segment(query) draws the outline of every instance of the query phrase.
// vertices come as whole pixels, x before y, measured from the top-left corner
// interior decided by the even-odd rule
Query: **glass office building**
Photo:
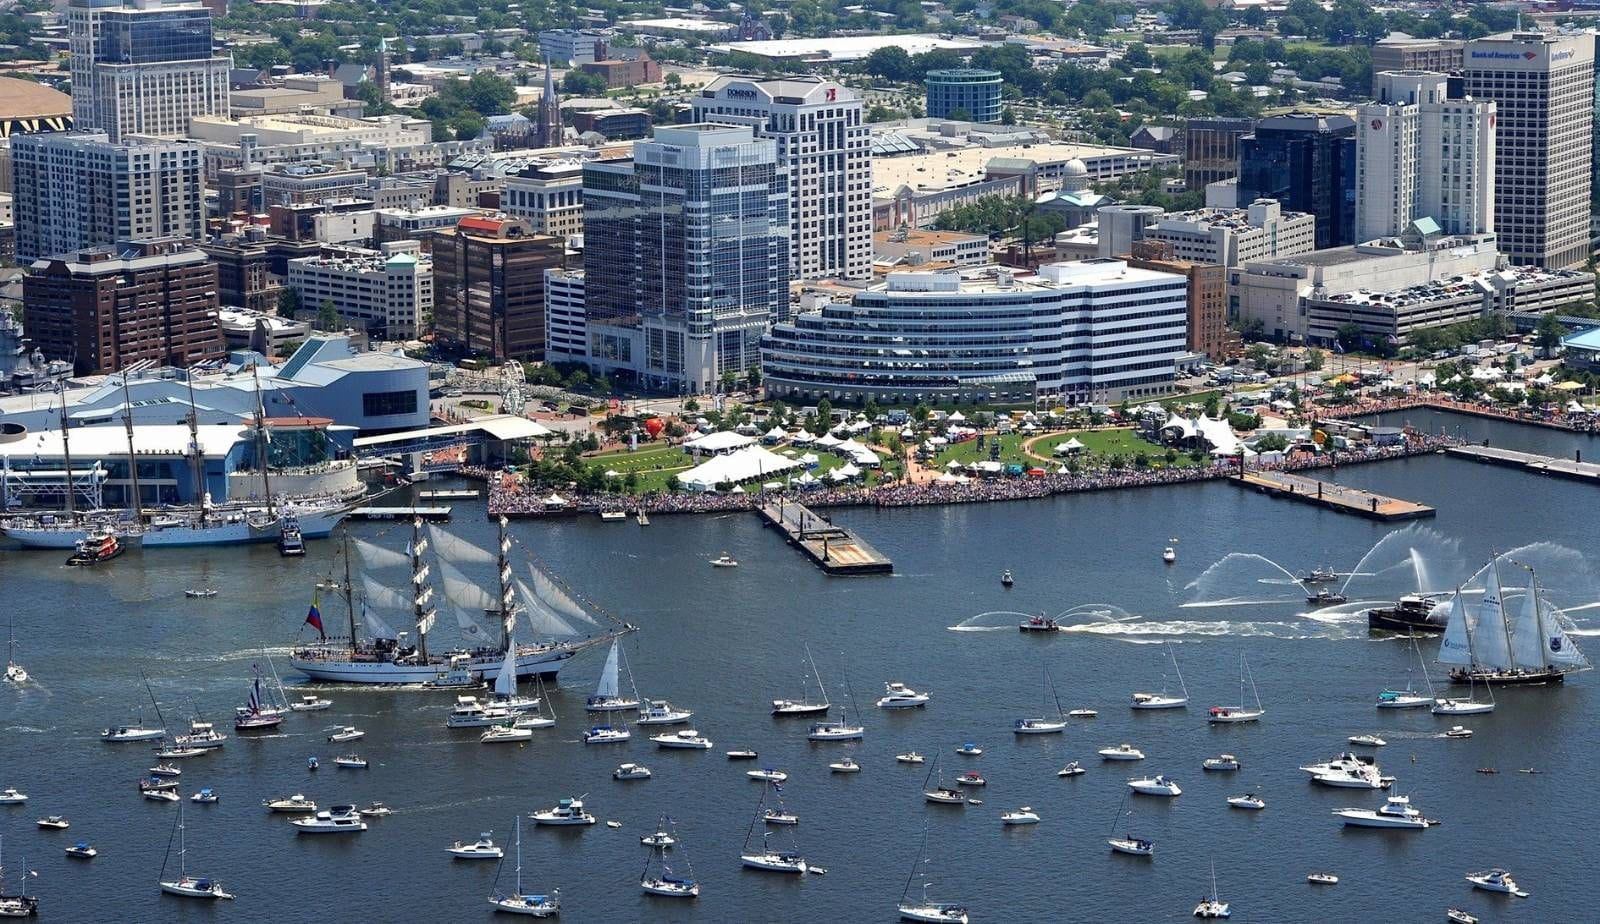
[[[1001,97],[1003,82],[1001,71],[963,68],[931,70],[925,76],[927,115],[932,118],[954,118],[965,112],[965,120],[982,123],[999,123],[1002,115]]]

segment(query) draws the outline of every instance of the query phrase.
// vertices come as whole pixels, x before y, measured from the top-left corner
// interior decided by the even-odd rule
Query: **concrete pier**
[[[782,532],[789,543],[800,549],[829,575],[854,575],[893,572],[893,562],[849,530],[835,525],[801,504],[784,500],[765,502],[757,510],[768,525]]]
[[[1458,446],[1447,449],[1449,455],[1486,463],[1522,469],[1538,474],[1544,474],[1592,483],[1600,483],[1600,464],[1581,461],[1577,459],[1569,460],[1513,450],[1482,446]]]
[[[1282,472],[1247,472],[1231,476],[1230,480],[1243,487],[1249,487],[1274,496],[1312,504],[1336,511],[1382,521],[1406,520],[1433,516],[1437,512],[1432,507],[1334,483]]]
[[[431,521],[449,520],[452,508],[448,506],[382,507],[370,506],[353,509],[348,515],[351,519],[368,520],[380,520],[409,519],[414,516]]]

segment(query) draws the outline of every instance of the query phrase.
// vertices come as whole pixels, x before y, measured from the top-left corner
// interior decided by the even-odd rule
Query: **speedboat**
[[[142,794],[143,798],[152,801],[159,801],[176,802],[180,800],[178,793],[169,789],[143,789]]]
[[[179,879],[159,882],[160,888],[165,893],[182,897],[221,900],[233,899],[234,895],[225,891],[220,881],[183,875]]]
[[[321,711],[331,708],[332,700],[307,694],[301,697],[300,701],[290,704],[290,710],[298,712]]]
[[[530,741],[533,736],[533,729],[519,728],[512,725],[496,725],[485,730],[479,737],[480,743],[512,743]]]
[[[1008,587],[1014,586],[1015,581],[1012,573],[1009,569],[1002,572],[1000,579],[1001,586]]]
[[[297,833],[306,834],[354,834],[367,830],[368,826],[360,817],[353,805],[339,805],[312,815],[292,820],[291,824],[296,828]]]
[[[1221,754],[1216,757],[1205,759],[1202,764],[1203,771],[1236,771],[1240,769],[1241,765],[1237,758],[1231,754]]]
[[[752,760],[757,759],[758,753],[753,750],[730,750],[725,753],[728,760]]]
[[[636,725],[667,725],[680,724],[688,721],[695,715],[692,711],[675,708],[670,702],[663,700],[647,700],[640,707]]]
[[[1153,841],[1128,835],[1126,836],[1113,836],[1106,841],[1114,852],[1137,856],[1148,857],[1153,856]]]
[[[302,794],[297,793],[292,796],[285,798],[263,800],[261,804],[271,812],[280,813],[296,813],[301,814],[314,812],[318,809],[315,801],[308,799]]]
[[[52,815],[36,820],[36,826],[43,829],[60,830],[64,830],[70,827],[70,823],[64,816],[56,815]]]
[[[957,775],[956,782],[958,786],[969,786],[980,787],[988,785],[986,779],[979,773],[975,770],[969,770]]]
[[[676,840],[668,831],[659,830],[650,834],[641,836],[639,841],[642,845],[656,849],[668,849],[676,844]]]
[[[802,855],[795,853],[769,850],[763,852],[741,855],[741,861],[744,867],[765,871],[795,874],[806,874],[813,870]]]
[[[787,780],[789,776],[785,772],[771,768],[764,768],[747,771],[746,775],[749,779],[770,782],[783,782]]]
[[[355,754],[348,754],[335,757],[334,762],[336,767],[358,769],[364,769],[368,768],[369,764],[368,760]]]
[[[8,788],[4,790],[0,790],[0,805],[16,805],[26,803],[29,798],[27,794],[21,792],[14,788]]]
[[[552,826],[567,826],[592,825],[596,823],[595,816],[586,812],[582,800],[574,798],[562,798],[556,806],[532,813],[530,817],[539,825]]]
[[[1136,794],[1166,797],[1175,797],[1181,795],[1182,791],[1176,782],[1162,775],[1152,777],[1129,780],[1126,785]]]
[[[1385,709],[1418,708],[1428,706],[1433,702],[1433,698],[1410,690],[1383,690],[1379,694],[1375,704],[1376,708]]]
[[[1266,803],[1259,796],[1252,794],[1237,795],[1226,800],[1228,805],[1234,808],[1249,810],[1260,810],[1266,808]]]
[[[853,759],[846,757],[839,761],[828,764],[830,770],[835,773],[856,773],[860,772],[860,766]]]
[[[206,804],[216,804],[219,800],[218,796],[211,788],[203,788],[189,797],[192,803]]]
[[[1028,735],[1062,733],[1066,726],[1066,721],[1041,718],[1016,719],[1012,729],[1015,734],[1022,735]]]
[[[1468,875],[1464,878],[1476,888],[1485,891],[1508,894],[1521,898],[1528,897],[1529,893],[1520,889],[1508,871],[1498,868],[1492,869]]]
[[[1001,814],[1002,825],[1029,825],[1039,823],[1041,817],[1028,806],[1023,806],[1017,810]]]
[[[476,842],[465,844],[458,839],[445,849],[454,859],[503,859],[503,849],[492,841],[491,832],[482,832]]]
[[[1479,924],[1479,919],[1475,916],[1461,909],[1447,908],[1446,920],[1452,924]]]
[[[361,808],[357,813],[363,817],[384,817],[393,814],[393,810],[381,802],[372,802],[368,806]]]
[[[136,726],[117,726],[105,729],[101,734],[102,740],[111,743],[116,743],[163,739],[166,735],[166,729],[148,728]]]
[[[97,849],[87,842],[81,841],[64,849],[65,854],[70,857],[81,859],[92,859],[98,855]]]
[[[178,759],[186,759],[199,756],[209,752],[209,748],[169,746],[157,750],[155,756],[163,760]]]
[[[946,922],[946,924],[967,924],[969,919],[966,907],[953,903],[928,901],[924,899],[915,901],[903,901],[896,907],[902,920],[921,922]]]
[[[710,560],[710,564],[714,567],[723,568],[737,568],[739,564],[737,560],[725,553],[715,559]]]
[[[978,756],[983,753],[983,749],[972,742],[968,742],[955,749],[955,753],[965,756]]]
[[[191,588],[184,591],[186,597],[193,599],[201,599],[214,597],[218,595],[218,591],[213,588]]]
[[[327,736],[327,740],[331,743],[341,743],[350,741],[359,740],[365,736],[365,732],[353,726],[339,726],[337,731]]]
[[[695,729],[685,729],[677,732],[651,736],[650,740],[656,743],[660,748],[671,749],[695,749],[710,750],[714,745],[711,740],[701,735]]]
[[[878,700],[876,704],[879,708],[890,709],[923,707],[929,702],[929,694],[916,691],[899,682],[890,682],[885,684],[885,695]]]
[[[1447,738],[1470,738],[1473,734],[1472,730],[1460,725],[1455,725],[1441,735]]]
[[[608,725],[594,726],[585,732],[583,740],[586,745],[593,744],[619,743],[627,741],[631,736],[629,729]]]
[[[1175,550],[1172,546],[1164,547],[1161,557],[1162,561],[1167,564],[1174,564],[1177,556]]]
[[[1084,774],[1087,771],[1080,765],[1078,761],[1071,761],[1062,768],[1058,773],[1058,777],[1071,777]]]
[[[1095,718],[1099,715],[1097,711],[1089,708],[1078,708],[1071,710],[1067,713],[1070,718]]]
[[[161,791],[176,790],[180,784],[177,781],[167,778],[152,776],[138,783],[141,791],[150,790]]]
[[[922,764],[926,759],[920,753],[913,751],[908,752],[896,755],[897,762],[908,764]]]
[[[1419,811],[1411,806],[1409,796],[1390,795],[1383,806],[1375,810],[1355,808],[1336,809],[1332,814],[1342,819],[1346,827],[1390,828],[1412,830],[1422,830],[1439,823],[1434,820],[1425,818]]]
[[[864,726],[851,725],[841,720],[836,722],[818,722],[811,725],[807,733],[807,739],[811,741],[840,741],[859,740],[864,737]]]
[[[653,773],[645,766],[633,763],[622,763],[613,772],[613,779],[621,781],[649,779]]]
[[[1060,626],[1055,619],[1043,616],[1036,616],[1018,624],[1019,631],[1026,632],[1039,632],[1054,633],[1060,631],[1064,631],[1064,627]]]
[[[963,791],[956,788],[941,785],[933,789],[924,792],[926,801],[938,804],[951,804],[959,805],[967,803],[967,797]]]
[[[1311,884],[1328,885],[1336,885],[1339,881],[1339,877],[1331,873],[1323,872],[1313,872],[1307,875],[1307,882]]]
[[[173,777],[180,776],[182,772],[178,767],[167,764],[158,764],[147,771],[153,776],[168,777]]]
[[[1379,747],[1386,746],[1386,740],[1374,734],[1361,734],[1350,736],[1347,740],[1352,745],[1370,747]]]
[[[762,819],[766,824],[791,826],[799,824],[799,819],[797,815],[785,809],[777,808],[769,808],[763,811]]]
[[[1133,747],[1129,744],[1124,743],[1118,746],[1103,748],[1097,752],[1104,760],[1123,761],[1136,761],[1145,759],[1145,754],[1140,750]]]

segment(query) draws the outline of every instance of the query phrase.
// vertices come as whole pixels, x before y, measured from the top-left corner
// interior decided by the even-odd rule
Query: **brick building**
[[[510,359],[542,360],[545,348],[545,270],[563,268],[564,250],[562,239],[535,234],[527,220],[485,217],[463,218],[454,229],[438,230],[433,238],[434,324],[438,345],[449,352],[488,358],[497,363]]]

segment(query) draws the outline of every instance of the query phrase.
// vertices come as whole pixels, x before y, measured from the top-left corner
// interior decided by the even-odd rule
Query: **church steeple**
[[[538,123],[536,129],[537,147],[550,147],[560,145],[562,141],[562,134],[560,104],[552,69],[547,58],[545,65],[545,77],[543,91],[538,107]]]

